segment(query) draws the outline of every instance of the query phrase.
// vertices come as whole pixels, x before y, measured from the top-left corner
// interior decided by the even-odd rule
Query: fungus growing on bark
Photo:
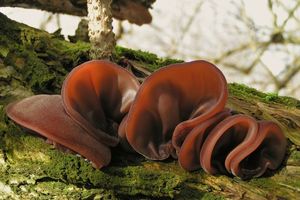
[[[179,151],[178,145],[172,146],[172,140],[179,140],[193,128],[199,124],[223,110],[227,99],[227,88],[226,81],[222,73],[213,65],[205,61],[195,61],[193,62],[169,65],[155,72],[144,81],[139,90],[132,106],[129,112],[126,127],[126,138],[135,151],[150,159],[157,160],[162,160],[167,158],[171,155],[177,157],[175,149]]]
[[[243,179],[260,176],[268,169],[277,169],[285,156],[286,140],[280,128],[274,122],[257,122],[254,118],[243,115],[232,115],[230,109],[224,108],[227,98],[226,81],[222,73],[213,65],[204,61],[195,61],[187,63],[170,65],[152,74],[141,86],[128,114],[128,118],[124,120],[125,125],[125,138],[135,151],[152,160],[162,160],[167,158],[171,155],[175,158],[177,157],[182,168],[189,171],[195,170],[201,167],[210,174],[220,173],[237,175]]]
[[[178,161],[181,167],[186,170],[188,171],[192,171],[200,168],[201,167],[200,162],[200,151],[205,140],[210,133],[213,128],[225,118],[231,115],[229,109],[227,109],[217,114],[211,118],[196,126],[187,134],[185,138],[181,138],[181,140],[185,139],[184,140],[183,142],[175,140],[174,138],[173,143],[173,144],[180,148],[179,154],[178,157]]]
[[[110,62],[95,60],[83,64],[72,70],[63,84],[62,95],[36,95],[9,105],[6,110],[9,117],[19,124],[44,136],[54,143],[68,148],[82,155],[93,162],[95,168],[99,168],[109,164],[111,157],[110,147],[115,146],[119,143],[128,150],[134,150],[152,160],[162,160],[171,156],[177,158],[182,168],[189,171],[195,170],[201,167],[210,174],[218,173],[235,175],[244,179],[261,176],[268,169],[272,170],[278,168],[284,158],[286,147],[286,139],[280,128],[274,122],[262,121],[257,121],[253,118],[245,115],[233,115],[230,109],[225,108],[228,93],[226,80],[220,70],[211,63],[204,61],[195,61],[186,63],[169,65],[155,72],[146,79],[141,86],[136,78],[126,70]]]
[[[111,156],[109,146],[116,146],[119,141],[117,132],[119,125],[128,112],[132,102],[139,87],[139,83],[134,76],[124,69],[108,61],[89,61],[73,69],[66,79],[63,86],[62,95],[38,95],[30,97],[9,105],[6,110],[9,117],[16,122],[24,127],[34,131],[40,134],[54,142],[62,145],[82,155],[91,161],[97,169],[109,164]]]
[[[9,105],[6,109],[7,115],[18,124],[43,136],[50,140],[66,147],[89,159],[93,163],[94,167],[99,168],[103,166],[108,165],[111,159],[111,153],[109,148],[105,145],[89,135],[86,131],[71,119],[69,115],[66,114],[62,104],[62,100],[60,95],[35,95]]]
[[[253,118],[248,116],[239,114],[239,115],[230,116],[224,119],[212,129],[202,146],[200,151],[197,154],[199,155],[201,166],[205,171],[211,174],[220,173],[230,173],[245,179],[262,176],[268,168],[273,170],[279,167],[284,157],[286,148],[286,140],[280,128],[275,123],[267,121],[257,121]]]
[[[63,106],[70,117],[89,133],[89,134],[103,143],[110,146],[115,146],[118,142],[118,127],[122,120],[128,112],[138,90],[139,86],[137,79],[126,70],[119,66],[110,62],[98,60],[87,62],[72,70],[65,80],[62,89]]]

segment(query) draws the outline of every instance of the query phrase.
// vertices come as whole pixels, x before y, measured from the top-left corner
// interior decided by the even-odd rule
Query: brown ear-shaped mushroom
[[[91,136],[68,116],[64,110],[61,97],[60,95],[36,95],[11,104],[6,107],[6,112],[9,117],[17,123],[26,128],[38,133],[54,142],[64,146],[80,154],[90,160],[96,168],[108,165],[111,159],[111,153],[109,148]]]
[[[200,152],[200,159],[201,167],[207,172],[211,174],[221,173],[225,174],[228,173],[225,167],[225,160],[228,155],[231,151],[242,148],[246,150],[245,147],[248,146],[248,147],[255,141],[258,129],[258,125],[255,119],[252,118],[245,115],[235,115],[227,118],[217,125],[211,132],[206,139],[204,143]]]
[[[111,146],[115,146],[119,141],[117,136],[118,126],[129,110],[139,87],[139,83],[135,77],[126,70],[111,62],[101,60],[95,60],[93,61],[87,62],[73,69],[64,82],[62,92],[63,104],[66,111],[74,121],[75,121],[93,137],[105,144]]]
[[[285,155],[287,142],[285,137],[282,131],[278,125],[272,122],[268,121],[257,122],[259,126],[256,139],[250,146],[241,144],[241,147],[234,150],[226,157],[225,163],[226,169],[236,176],[246,179],[253,177],[258,177],[264,174],[267,169],[275,170],[279,167],[283,160]]]
[[[276,169],[281,163],[285,154],[286,146],[286,140],[280,128],[275,123],[269,122],[260,122],[259,124],[251,117],[243,115],[235,115],[225,119],[214,128],[208,136],[205,141],[200,152],[200,162],[203,169],[207,172],[213,174],[220,172],[221,173],[231,173],[244,179],[261,176],[265,172],[267,168]]]
[[[217,114],[211,118],[205,121],[194,128],[189,132],[185,138],[180,138],[185,140],[183,142],[179,141],[173,141],[178,144],[177,145],[180,149],[178,157],[178,161],[181,167],[186,170],[188,171],[192,171],[201,168],[199,155],[203,144],[209,134],[214,127],[224,119],[229,116],[231,115],[230,111],[229,109],[225,109],[225,110]]]
[[[227,97],[227,86],[225,78],[218,68],[212,64],[205,61],[195,61],[186,63],[169,65],[155,72],[145,80],[137,94],[136,98],[129,112],[126,127],[126,136],[130,145],[139,153],[150,159],[159,160],[166,159],[171,155],[176,157],[175,151],[171,140],[174,133],[178,139],[184,135],[197,125],[213,116],[224,109]]]

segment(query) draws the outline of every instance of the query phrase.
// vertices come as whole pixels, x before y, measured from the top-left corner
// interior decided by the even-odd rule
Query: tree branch
[[[116,42],[115,40],[115,36],[112,30],[113,29],[112,25],[112,21],[111,4],[112,0],[87,0],[88,13],[89,23],[88,22],[89,34],[89,38],[91,43],[90,56],[93,59],[104,59],[112,57],[112,52],[115,47]]]
[[[300,109],[300,102],[292,98],[266,94],[239,84],[229,84],[230,93],[227,106],[241,113],[247,114],[259,119],[272,120],[279,124],[290,142],[285,162],[282,168],[262,178],[255,178],[249,181],[243,181],[237,178],[221,175],[214,176],[206,174],[202,169],[194,172],[184,172],[175,160],[156,162],[147,160],[138,155],[125,153],[119,149],[113,149],[113,159],[109,166],[101,170],[93,169],[91,165],[81,157],[56,150],[42,139],[27,133],[7,119],[4,113],[4,108],[9,102],[35,94],[46,93],[59,93],[62,81],[67,73],[75,66],[89,59],[87,52],[91,46],[87,43],[81,42],[71,43],[46,32],[38,30],[10,20],[0,13],[0,135],[0,198],[7,199],[163,199],[263,199],[297,199],[300,195],[299,187],[300,145]],[[157,68],[174,62],[174,60],[162,60],[155,55],[143,52],[119,48],[114,57],[114,61],[124,67],[130,64],[146,69],[153,65]]]
[[[77,1],[71,0],[0,0],[0,7],[17,7],[39,9],[44,10],[56,13],[61,13],[80,16],[87,16],[87,0],[75,0]],[[148,10],[155,1],[156,0],[149,0],[145,1],[141,0],[114,0],[112,4],[112,13],[114,18],[121,20],[127,20],[132,23],[139,25],[150,23],[152,19],[150,12]]]

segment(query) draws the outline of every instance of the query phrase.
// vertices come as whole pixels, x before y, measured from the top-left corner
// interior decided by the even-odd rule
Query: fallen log
[[[113,156],[111,164],[106,168],[99,170],[94,169],[88,161],[77,155],[62,152],[45,143],[45,139],[39,137],[24,130],[8,119],[4,112],[5,106],[10,102],[35,94],[58,94],[65,76],[73,67],[88,60],[89,43],[79,41],[71,44],[58,35],[47,33],[13,21],[0,13],[0,157],[0,199],[144,199],[266,199],[297,199],[300,195],[300,101],[289,97],[282,97],[275,94],[267,94],[237,83],[229,84],[229,90],[230,94],[227,106],[237,112],[244,113],[259,119],[265,119],[273,121],[280,125],[289,141],[286,158],[280,169],[269,173],[263,177],[244,181],[238,178],[221,175],[211,176],[200,170],[190,173],[181,169],[176,160],[170,160],[158,162],[148,160],[136,154],[128,154],[117,148],[113,149]],[[117,47],[113,57],[113,61],[130,70],[141,80],[155,70],[162,66],[182,61],[170,59],[162,59],[153,54],[124,48]]]

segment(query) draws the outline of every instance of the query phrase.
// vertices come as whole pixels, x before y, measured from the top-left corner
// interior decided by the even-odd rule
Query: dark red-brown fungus
[[[126,127],[126,138],[135,151],[150,159],[157,160],[162,160],[167,158],[171,155],[177,157],[176,152],[181,148],[176,143],[180,143],[187,133],[197,125],[212,117],[219,112],[223,110],[227,99],[227,85],[224,77],[220,70],[210,63],[203,61],[195,61],[193,62],[169,65],[155,72],[144,81],[139,90],[132,106],[129,112]]]
[[[278,168],[284,158],[286,147],[286,140],[280,128],[274,122],[260,121],[257,122],[254,118],[244,115],[233,115],[224,119],[212,129],[198,152],[201,167],[207,172],[212,174],[219,173],[224,173],[222,174],[230,173],[244,179],[261,176],[268,169],[274,169]],[[182,149],[187,148],[183,146]]]
[[[140,86],[136,78],[124,69],[108,61],[90,61],[75,68],[67,77],[64,83],[61,95],[36,95],[11,104],[6,108],[7,114],[10,118],[19,124],[44,136],[58,146],[66,147],[82,155],[91,161],[97,169],[109,164],[111,157],[110,147],[115,146],[119,143],[127,150],[133,150],[152,160],[162,160],[171,156],[178,159],[180,166],[186,170],[191,171],[201,168],[211,174],[221,173],[234,175],[244,179],[261,176],[268,169],[274,170],[279,167],[284,158],[287,142],[281,129],[275,123],[266,121],[258,121],[251,117],[239,114],[234,116],[230,109],[225,108],[228,94],[226,79],[217,67],[207,61],[196,61],[166,66],[150,75]]]
[[[62,100],[60,95],[36,95],[9,105],[6,109],[8,116],[18,124],[40,134],[45,137],[78,153],[92,161],[94,166],[98,168],[109,164],[111,157],[111,153],[108,147],[92,137],[66,114],[62,104]]]
[[[118,144],[118,126],[128,112],[139,88],[139,83],[136,78],[123,68],[117,65],[107,61],[90,61],[79,66],[72,70],[64,82],[62,90],[62,97],[65,110],[73,120],[77,122],[83,128],[93,137],[105,144],[110,146],[114,146]]]
[[[188,63],[171,65],[159,70],[146,79],[139,90],[130,110],[126,122],[126,138],[135,151],[150,159],[157,160],[162,160],[167,158],[171,155],[179,160],[181,167],[189,171],[195,170],[201,167],[210,174],[220,173],[225,174],[229,173],[245,179],[260,176],[268,169],[277,169],[284,158],[286,147],[286,140],[281,130],[275,123],[266,121],[258,122],[253,118],[245,115],[232,115],[229,109],[224,108],[227,98],[227,83],[222,73],[213,65],[204,61],[195,61]]]
[[[129,72],[117,65],[107,61],[99,61],[95,60],[83,64],[73,69],[66,79],[63,86],[62,95],[39,95],[27,98],[16,103],[11,104],[7,107],[6,111],[9,117],[21,125],[42,135],[54,142],[62,145],[82,155],[91,161],[97,169],[109,164],[111,158],[109,146],[115,146],[119,143],[118,134],[118,127],[129,110],[132,102],[139,87],[138,81]]]

